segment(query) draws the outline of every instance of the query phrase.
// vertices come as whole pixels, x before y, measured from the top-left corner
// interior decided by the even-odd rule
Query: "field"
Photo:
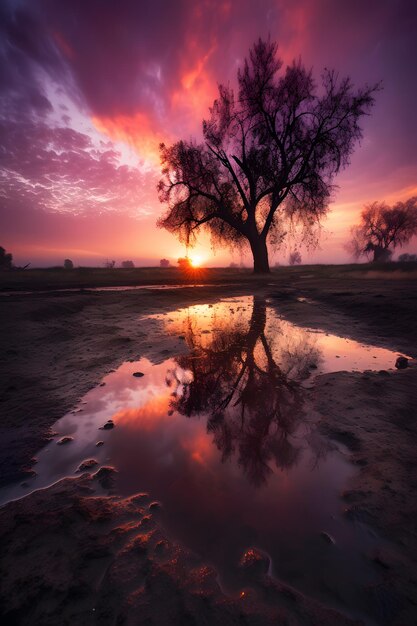
[[[179,330],[172,336],[158,320],[160,314],[175,321],[178,311],[190,310],[198,304],[213,308],[222,299],[249,297],[266,303],[269,313],[299,329],[310,329],[393,352],[393,361],[379,371],[340,371],[320,374],[305,392],[311,413],[319,416],[314,424],[320,436],[340,447],[343,460],[355,469],[339,494],[340,509],[352,525],[364,525],[381,540],[376,548],[363,554],[363,562],[375,569],[379,582],[363,591],[369,622],[362,622],[362,608],[348,612],[327,591],[313,597],[284,582],[259,577],[244,584],[250,590],[248,602],[225,596],[208,564],[164,532],[164,524],[139,501],[104,488],[96,498],[91,474],[70,478],[0,508],[0,535],[7,548],[0,560],[0,575],[4,583],[0,606],[14,623],[29,623],[23,618],[29,602],[37,623],[89,623],[86,595],[93,593],[101,617],[99,623],[113,623],[120,615],[129,620],[129,606],[141,607],[152,623],[169,623],[169,617],[157,613],[176,603],[182,603],[185,623],[268,623],[272,615],[284,615],[288,623],[352,624],[369,623],[403,626],[414,624],[417,612],[417,537],[414,523],[417,515],[416,395],[417,383],[417,266],[392,264],[378,266],[365,265],[278,267],[267,277],[258,278],[248,270],[224,269],[202,269],[185,276],[176,268],[41,270],[15,271],[1,274],[0,339],[1,405],[0,441],[1,457],[1,487],[28,482],[37,468],[32,459],[54,435],[55,421],[71,411],[89,390],[99,387],[103,377],[124,363],[144,358],[155,366],[188,351],[183,347],[179,353]],[[395,357],[404,354],[410,359],[405,370],[395,370]],[[145,289],[97,290],[93,288],[142,285]],[[159,542],[164,543],[169,559],[157,555]],[[184,285],[180,288],[146,289],[150,285]],[[62,562],[61,551],[78,556]],[[71,512],[65,522],[59,514],[61,508]],[[164,609],[157,603],[163,593]],[[80,539],[88,528],[88,541]],[[142,582],[135,588],[134,575]],[[143,531],[148,522],[152,531]],[[47,572],[55,571],[53,581]]]
[[[80,289],[119,286],[193,284],[197,281],[209,284],[252,282],[256,282],[260,279],[255,276],[250,268],[195,268],[186,273],[175,267],[167,268],[145,267],[130,269],[117,268],[111,269],[104,268],[82,267],[69,270],[59,267],[19,270],[0,273],[0,291],[33,290]],[[272,268],[270,279],[296,280],[305,278],[308,273],[316,280],[334,280],[351,278],[384,278],[388,276],[390,279],[417,278],[417,263],[390,263],[386,264],[317,265]]]

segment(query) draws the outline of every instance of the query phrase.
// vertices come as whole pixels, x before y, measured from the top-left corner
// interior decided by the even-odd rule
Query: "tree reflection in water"
[[[288,334],[289,325],[275,317],[272,324],[268,323],[268,310],[265,298],[254,295],[252,310],[247,319],[235,321],[235,310],[223,302],[222,317],[210,334],[200,328],[201,320],[189,310],[183,322],[183,329],[190,353],[176,358],[179,367],[169,371],[166,383],[174,388],[170,408],[188,417],[208,414],[207,431],[213,434],[215,444],[221,452],[223,463],[235,456],[250,482],[257,486],[264,484],[272,472],[271,463],[280,469],[289,468],[296,464],[301,452],[300,441],[296,443],[292,437],[303,418],[303,389],[300,383],[306,379],[319,360],[319,354],[310,335],[300,329]]]

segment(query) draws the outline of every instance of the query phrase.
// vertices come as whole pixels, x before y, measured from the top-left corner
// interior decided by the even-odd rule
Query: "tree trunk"
[[[373,251],[373,262],[389,262],[392,254],[390,250],[381,246],[374,246]]]
[[[251,249],[253,255],[254,265],[254,274],[263,274],[270,273],[269,263],[268,256],[268,251],[265,238],[258,236],[249,241]]]

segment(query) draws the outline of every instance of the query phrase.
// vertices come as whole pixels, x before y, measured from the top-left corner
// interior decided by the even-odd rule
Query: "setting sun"
[[[190,256],[189,259],[192,266],[193,267],[198,267],[201,265],[202,261],[202,260],[201,256],[196,255],[194,256]]]

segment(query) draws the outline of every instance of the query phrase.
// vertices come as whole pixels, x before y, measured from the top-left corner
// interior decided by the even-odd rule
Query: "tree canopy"
[[[361,213],[360,223],[351,229],[351,238],[346,247],[356,258],[363,256],[372,256],[372,261],[385,261],[389,260],[394,249],[406,245],[417,232],[417,197],[412,197],[404,202],[398,202],[391,207],[383,202],[374,202],[365,206]]]
[[[158,186],[160,201],[167,205],[167,212],[157,223],[176,235],[188,245],[193,245],[198,230],[202,227],[209,231],[214,243],[232,246],[249,245],[253,255],[255,272],[269,272],[268,245],[277,246],[285,239],[290,224],[299,224],[310,237],[326,212],[332,195],[334,176],[347,165],[355,144],[363,136],[359,120],[371,110],[378,85],[355,89],[349,78],[340,79],[335,71],[325,69],[319,90],[311,72],[299,60],[283,70],[283,64],[277,55],[278,47],[275,42],[259,40],[252,48],[237,75],[238,89],[236,93],[230,86],[219,85],[219,94],[210,110],[210,115],[203,123],[203,142],[179,140],[171,146],[161,145],[162,177]]]

